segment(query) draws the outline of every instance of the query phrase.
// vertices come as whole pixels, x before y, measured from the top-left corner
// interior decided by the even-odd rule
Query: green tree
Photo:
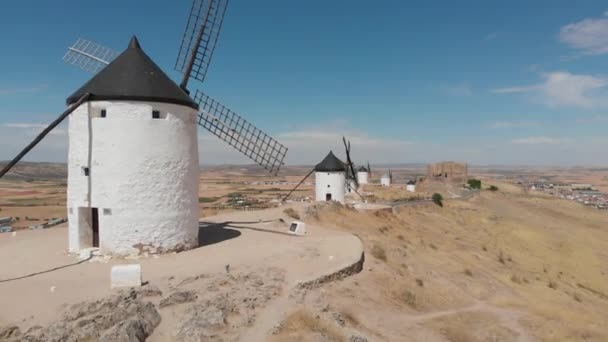
[[[432,202],[441,207],[443,207],[443,202],[442,204],[443,199],[442,195],[438,193],[434,193],[432,196]]]
[[[467,181],[468,185],[473,189],[481,189],[481,180],[475,179],[472,178]]]

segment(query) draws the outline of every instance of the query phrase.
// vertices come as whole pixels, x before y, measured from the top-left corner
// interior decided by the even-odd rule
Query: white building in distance
[[[145,252],[159,253],[189,249],[198,246],[198,190],[199,168],[196,118],[199,106],[157,66],[142,50],[135,36],[126,50],[67,99],[67,104],[72,105],[87,92],[92,95],[74,111],[69,118],[68,194],[69,250],[74,252],[91,247],[99,247],[103,254],[123,256]]]
[[[380,181],[381,185],[385,187],[389,187],[391,184],[391,178],[389,174],[387,173],[382,175]]]
[[[357,177],[358,183],[362,185],[364,184],[368,184],[370,175],[369,174],[369,170],[363,166],[362,166],[358,169],[357,173]]]
[[[416,190],[416,182],[412,180],[411,180],[407,182],[406,186],[406,190],[410,192],[415,192]]]
[[[344,202],[346,187],[346,165],[334,155],[331,150],[328,155],[318,164],[314,167],[315,175],[315,189],[316,201],[337,201],[344,204]]]

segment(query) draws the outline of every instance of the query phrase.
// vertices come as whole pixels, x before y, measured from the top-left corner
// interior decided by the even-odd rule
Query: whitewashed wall
[[[357,175],[357,179],[360,185],[361,184],[368,184],[368,172],[358,172]]]
[[[344,203],[345,192],[346,185],[345,172],[315,172],[315,187],[316,201],[325,201],[327,192],[332,194],[332,200],[337,201]]]
[[[382,176],[381,179],[381,184],[382,186],[386,186],[387,187],[391,185],[391,181],[389,177],[387,176]]]
[[[69,230],[69,251],[76,251],[90,246],[92,237],[82,234],[91,228],[79,229],[79,207],[99,207],[100,248],[104,254],[125,255],[137,253],[143,245],[160,252],[192,248],[198,244],[198,195],[199,167],[197,137],[196,110],[185,106],[150,102],[122,102],[96,101],[81,105],[69,118],[68,206]],[[160,111],[161,119],[152,119],[152,110]],[[81,169],[86,166],[90,166],[90,175],[86,177]],[[106,109],[107,118],[100,118],[101,109]]]

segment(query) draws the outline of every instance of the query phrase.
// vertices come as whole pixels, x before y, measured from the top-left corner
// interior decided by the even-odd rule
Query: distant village
[[[608,192],[603,192],[596,190],[593,184],[577,183],[573,183],[571,184],[546,182],[540,181],[527,183],[522,181],[518,181],[517,184],[521,184],[531,191],[540,191],[557,197],[575,201],[587,206],[603,210],[608,210]]]

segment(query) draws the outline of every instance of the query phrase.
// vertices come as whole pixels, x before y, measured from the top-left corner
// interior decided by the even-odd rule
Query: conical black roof
[[[317,172],[337,172],[342,171],[342,172],[346,171],[346,165],[334,155],[331,150],[328,154],[320,163],[315,166],[314,170]]]
[[[368,169],[366,167],[362,166],[358,169],[358,172],[368,172]]]
[[[142,49],[136,37],[134,35],[127,49],[114,60],[69,97],[66,101],[68,105],[77,102],[79,98],[87,92],[91,94],[89,101],[106,100],[125,100],[169,103],[188,106],[198,110],[198,105],[191,99],[189,95],[167,76],[160,68]]]

